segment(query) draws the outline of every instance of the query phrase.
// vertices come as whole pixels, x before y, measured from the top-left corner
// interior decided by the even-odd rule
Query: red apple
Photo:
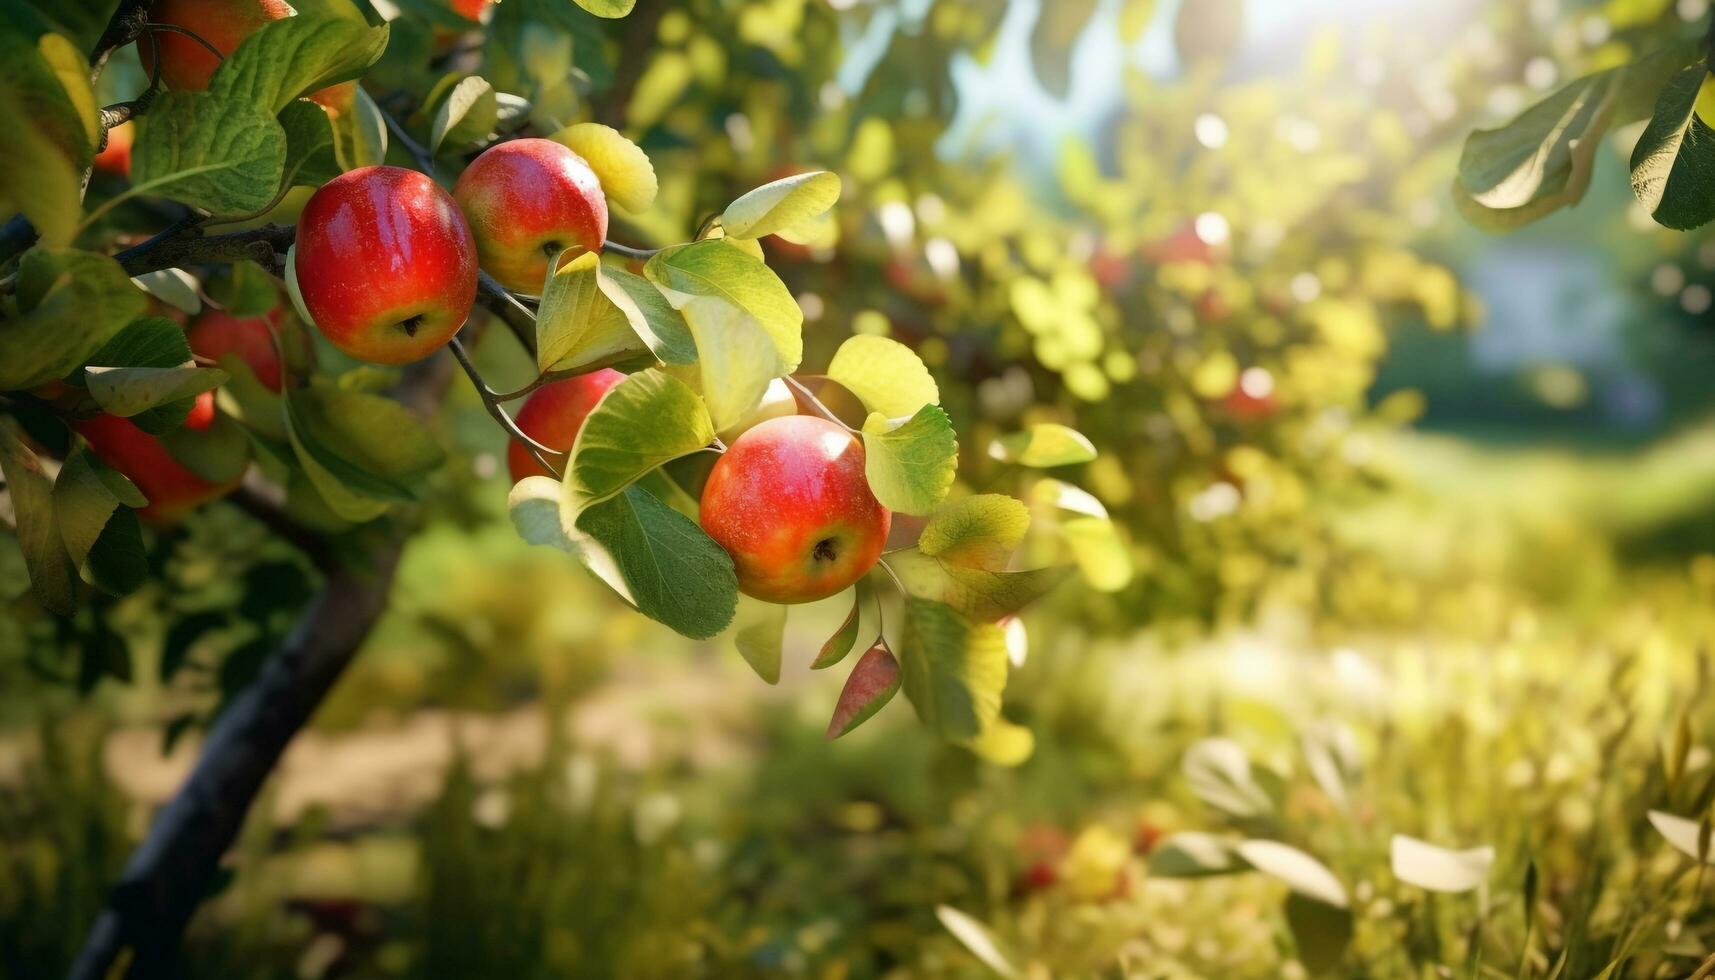
[[[171,522],[206,503],[224,496],[236,488],[242,477],[241,473],[228,481],[217,483],[206,480],[174,459],[159,440],[139,428],[128,419],[103,414],[75,423],[74,429],[88,441],[95,456],[130,479],[148,500],[148,505],[138,511],[140,517],[153,522]],[[208,405],[212,412],[212,392]]]
[[[501,142],[482,153],[461,173],[453,193],[472,226],[482,268],[509,289],[535,294],[541,292],[552,258],[571,248],[568,258],[601,248],[608,222],[607,203],[598,179],[583,158],[560,143],[540,138],[526,138]]]
[[[355,358],[379,363],[402,364],[421,359],[443,346],[468,318],[477,291],[477,255],[471,232],[453,199],[424,174],[396,167],[374,166],[349,171],[319,187],[306,204],[299,219],[293,270],[299,295],[313,323],[334,346]]]
[[[270,328],[278,329],[281,315],[278,307],[258,317],[236,317],[224,311],[211,308],[200,314],[187,331],[187,338],[194,354],[216,361],[229,354],[235,355],[245,363],[263,386],[276,393],[283,389],[284,371]]]
[[[603,369],[545,385],[528,396],[518,411],[515,421],[525,433],[552,450],[569,451],[584,420],[606,392],[625,378],[624,374],[611,369]],[[507,457],[511,479],[515,483],[529,476],[553,476],[535,458],[523,443],[514,439],[509,443]]]
[[[128,121],[108,130],[106,146],[94,157],[93,164],[94,170],[120,178],[128,178],[130,172],[131,154],[134,137],[134,128],[132,122]]]
[[[195,431],[204,431],[213,423],[216,409],[214,392],[210,390],[198,394],[183,424],[185,428]]]
[[[701,525],[733,558],[741,591],[755,598],[778,603],[803,603],[830,596],[851,585],[874,566],[886,542],[891,513],[876,500],[865,478],[863,444],[842,426],[817,417],[797,415],[763,421],[734,441],[713,467],[701,497]]]
[[[294,9],[284,0],[156,0],[150,11],[151,22],[171,25],[194,33],[220,52],[219,57],[193,38],[176,32],[156,31],[152,33],[153,45],[147,36],[137,41],[144,72],[153,71],[155,51],[159,51],[162,79],[170,88],[191,91],[206,91],[211,77],[224,56],[230,55],[243,39],[267,23],[294,15]]]

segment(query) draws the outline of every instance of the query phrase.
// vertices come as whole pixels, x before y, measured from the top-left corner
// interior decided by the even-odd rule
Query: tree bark
[[[221,857],[238,834],[250,806],[291,738],[311,717],[385,609],[405,538],[398,534],[373,554],[372,568],[336,568],[279,653],[266,663],[256,681],[236,698],[211,729],[196,766],[180,791],[156,818],[145,841],[133,855],[69,975],[74,980],[96,980],[105,977],[124,949],[133,951],[127,978],[154,978],[168,975],[184,928],[206,892]]]

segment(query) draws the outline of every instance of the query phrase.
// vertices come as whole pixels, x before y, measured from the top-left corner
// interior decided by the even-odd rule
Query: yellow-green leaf
[[[937,385],[916,353],[901,343],[885,337],[861,334],[847,339],[836,352],[829,364],[827,376],[848,389],[862,402],[867,410],[891,417],[908,417],[926,405],[939,404],[940,397]]]
[[[726,234],[732,237],[754,239],[809,223],[827,212],[838,200],[841,190],[840,177],[827,171],[818,171],[786,177],[756,188],[732,202],[722,214],[721,222]]]
[[[866,477],[878,501],[891,510],[907,514],[928,514],[944,499],[956,475],[958,450],[956,436],[946,413],[937,406],[925,405],[914,416],[897,423],[878,413],[872,413],[863,426]]]

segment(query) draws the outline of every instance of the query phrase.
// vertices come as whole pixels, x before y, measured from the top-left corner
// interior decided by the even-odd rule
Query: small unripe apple
[[[93,166],[96,171],[121,178],[129,178],[134,134],[134,125],[128,121],[108,130],[106,146],[93,158]]]
[[[282,391],[284,380],[283,366],[270,328],[278,329],[281,313],[279,307],[258,317],[236,317],[224,311],[210,308],[201,313],[187,330],[187,338],[192,351],[197,355],[216,361],[229,354],[235,355],[244,362],[263,386],[276,393]]]
[[[524,138],[499,143],[486,150],[467,167],[455,184],[454,197],[470,222],[483,269],[509,289],[532,294],[541,293],[552,259],[569,248],[568,259],[588,251],[598,251],[607,235],[608,204],[596,175],[582,158],[562,144],[543,138]]]
[[[741,592],[774,603],[803,603],[831,596],[857,581],[875,565],[886,542],[891,514],[875,498],[865,478],[864,445],[843,427],[818,417],[796,415],[764,421],[735,440],[714,466],[702,493],[700,518],[703,529],[733,557]]]
[[[514,419],[521,430],[550,449],[569,452],[585,419],[607,391],[627,376],[611,369],[603,369],[548,384],[529,394]],[[507,457],[510,476],[514,484],[528,476],[553,476],[535,458],[524,444],[514,439],[509,443]]]
[[[194,33],[220,52],[218,56],[193,38],[176,32],[156,31],[138,41],[138,50],[145,72],[153,72],[155,52],[159,52],[161,77],[169,88],[185,91],[205,91],[213,74],[224,56],[229,56],[245,38],[269,22],[292,16],[295,10],[284,0],[156,0],[150,11],[151,22],[175,26]]]
[[[243,473],[223,482],[212,482],[198,475],[173,458],[158,439],[139,428],[128,419],[106,414],[76,422],[74,428],[89,444],[95,456],[130,479],[148,500],[148,505],[138,511],[139,516],[152,522],[171,522],[206,503],[225,496],[238,486]]]
[[[741,419],[718,432],[717,437],[724,442],[730,444],[752,428],[771,419],[797,414],[797,403],[792,391],[783,379],[777,378],[771,381],[758,405]]]
[[[390,166],[371,166],[347,172],[319,187],[304,206],[299,222],[293,261],[297,291],[312,322],[335,347],[358,359],[385,364],[402,364],[424,358],[444,345],[468,318],[477,291],[477,256],[469,227],[451,196],[422,173]]]

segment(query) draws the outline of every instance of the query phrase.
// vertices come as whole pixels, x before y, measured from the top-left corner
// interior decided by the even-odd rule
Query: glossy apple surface
[[[890,513],[873,496],[864,475],[864,451],[861,442],[843,427],[817,417],[796,415],[763,421],[734,441],[713,467],[701,497],[701,523],[705,531],[733,557],[741,591],[755,598],[778,603],[802,603],[824,598],[845,589],[873,567],[882,552],[890,525]]]
[[[208,309],[198,316],[186,332],[191,351],[197,355],[216,361],[229,354],[236,356],[245,363],[263,386],[276,393],[283,389],[284,371],[270,328],[271,323],[277,330],[280,320],[280,312],[278,308],[262,316],[252,317],[237,317],[221,310]]]
[[[223,58],[231,54],[243,39],[267,23],[294,15],[294,9],[284,0],[156,0],[149,13],[152,22],[172,25],[193,32],[218,50],[218,56],[193,38],[176,32],[156,31],[138,41],[138,50],[145,73],[153,71],[155,51],[159,53],[162,80],[172,89],[187,91],[206,91],[211,77]]]
[[[202,505],[225,496],[238,486],[242,473],[227,481],[217,483],[205,479],[175,460],[158,439],[139,428],[128,419],[103,414],[76,423],[73,428],[88,441],[95,456],[130,479],[148,500],[148,505],[138,511],[139,517],[152,522],[172,522]],[[212,419],[212,393],[207,393],[210,419],[203,422],[204,428]]]
[[[452,198],[423,173],[390,166],[374,166],[349,171],[319,187],[306,204],[299,220],[294,262],[297,289],[310,318],[332,344],[353,357],[377,363],[402,364],[421,359],[443,346],[467,319],[477,291],[477,253],[468,225]]]
[[[605,238],[608,221],[607,202],[596,175],[582,158],[560,143],[540,138],[525,138],[498,143],[479,155],[462,173],[454,189],[455,198],[471,224],[483,269],[511,290],[540,294],[552,259],[569,248],[568,259],[587,251],[599,250]]]
[[[585,419],[607,391],[627,376],[613,369],[603,369],[545,385],[528,396],[516,414],[515,421],[526,434],[551,449],[569,452]],[[511,479],[515,483],[529,476],[554,476],[539,463],[524,444],[514,439],[509,443],[507,457]]]

